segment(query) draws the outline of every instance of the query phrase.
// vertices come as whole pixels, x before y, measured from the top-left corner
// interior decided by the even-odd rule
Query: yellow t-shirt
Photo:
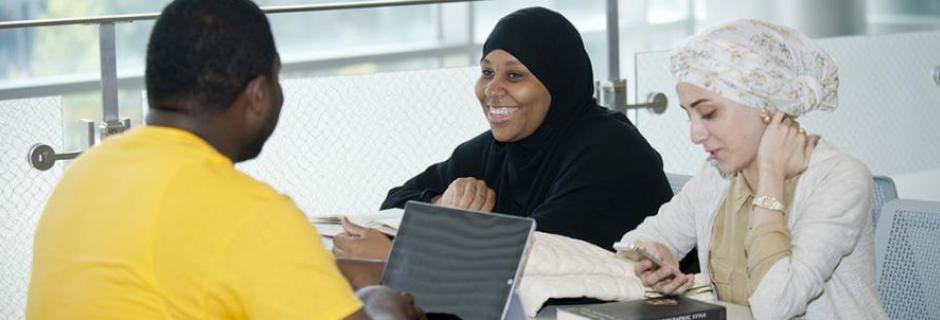
[[[186,131],[164,127],[146,126],[105,141],[75,161],[64,175],[47,204],[35,236],[33,269],[28,298],[27,317],[33,319],[337,319],[353,314],[362,306],[303,214],[288,197],[236,170],[231,162],[200,138]]]

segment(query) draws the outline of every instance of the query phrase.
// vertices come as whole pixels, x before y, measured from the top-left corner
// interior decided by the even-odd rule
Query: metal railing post
[[[120,117],[118,101],[118,92],[117,73],[115,24],[111,22],[99,24],[99,44],[101,79],[102,107],[102,122],[99,126],[101,140],[109,136],[123,132],[129,128],[129,121],[123,120]]]
[[[606,24],[608,73],[607,77],[607,81],[601,81],[596,83],[596,89],[599,103],[613,110],[617,110],[622,106],[626,105],[627,92],[626,87],[627,83],[625,79],[621,79],[620,74],[619,35],[619,5],[618,0],[606,0]]]
[[[606,10],[606,27],[608,63],[608,80],[612,82],[621,80],[620,73],[619,39],[619,11],[618,0],[607,0]]]

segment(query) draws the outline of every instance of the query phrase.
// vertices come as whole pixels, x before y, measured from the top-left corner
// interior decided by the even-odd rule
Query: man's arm
[[[357,290],[357,295],[364,303],[364,308],[345,319],[349,320],[380,319],[426,319],[425,315],[415,304],[413,297],[409,294],[405,293],[383,286],[370,286]]]

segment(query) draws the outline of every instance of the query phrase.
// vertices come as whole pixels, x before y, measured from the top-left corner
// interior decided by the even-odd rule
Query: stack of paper
[[[344,231],[340,223],[341,216],[346,216],[352,223],[362,226],[375,229],[389,236],[395,236],[400,225],[404,213],[402,208],[393,208],[376,212],[370,212],[354,214],[339,214],[309,217],[310,223],[314,225],[322,236],[332,237]]]

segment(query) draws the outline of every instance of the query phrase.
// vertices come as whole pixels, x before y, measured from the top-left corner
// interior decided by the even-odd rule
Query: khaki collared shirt
[[[777,260],[790,255],[791,245],[789,231],[785,223],[764,223],[753,229],[749,229],[749,223],[754,211],[751,203],[754,197],[748,186],[743,174],[736,174],[733,178],[728,194],[720,207],[715,219],[709,256],[709,272],[716,289],[719,300],[748,306],[748,299],[757,287],[764,275]],[[783,202],[785,210],[789,210],[797,183],[800,175],[785,180]]]

